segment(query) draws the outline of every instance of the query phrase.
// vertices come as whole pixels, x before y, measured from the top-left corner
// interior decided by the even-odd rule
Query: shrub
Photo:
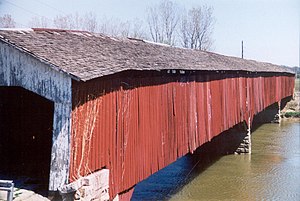
[[[300,112],[286,112],[284,115],[285,117],[290,118],[291,117],[295,117],[300,118]]]

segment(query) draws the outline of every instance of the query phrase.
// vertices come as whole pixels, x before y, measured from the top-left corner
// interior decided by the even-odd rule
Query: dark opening
[[[34,93],[19,87],[0,87],[0,165],[0,177],[4,179],[11,179],[16,180],[16,187],[18,185],[18,181],[23,179],[23,183],[26,182],[37,185],[40,191],[47,192],[49,180],[51,154],[52,140],[53,121],[54,103]]]

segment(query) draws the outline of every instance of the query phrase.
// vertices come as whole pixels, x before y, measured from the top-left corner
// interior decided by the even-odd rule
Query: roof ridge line
[[[70,33],[74,32],[79,33],[85,33],[92,34],[91,32],[82,30],[78,30],[66,29],[50,28],[30,28],[35,32],[43,31],[50,32],[65,32]]]

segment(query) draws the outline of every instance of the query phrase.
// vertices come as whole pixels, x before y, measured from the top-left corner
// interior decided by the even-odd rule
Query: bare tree
[[[148,13],[148,23],[149,29],[151,36],[151,37],[154,42],[158,42],[163,41],[161,28],[159,24],[159,16],[155,8],[149,8]]]
[[[213,28],[214,20],[212,15],[213,11],[213,7],[202,6],[200,7],[191,9],[182,16],[181,21],[180,37],[182,42],[182,45],[187,48],[203,50],[207,50],[211,49],[212,43],[213,42],[212,37],[211,38]]]
[[[117,24],[116,25],[118,33],[117,36],[126,37],[137,38],[142,39],[146,39],[146,35],[143,26],[143,21],[142,21],[138,19],[134,19],[133,22],[131,21],[120,22]]]
[[[143,23],[142,21],[138,19],[134,19],[134,21],[133,22],[129,21],[123,21],[119,19],[113,18],[109,18],[103,17],[100,22],[99,25],[99,31],[104,34],[111,36],[118,37],[129,37],[138,38],[143,39],[141,38],[146,38],[146,35],[143,29]]]
[[[133,23],[131,31],[130,37],[135,38],[143,39],[147,39],[147,36],[144,29],[143,25],[143,21],[136,18]]]
[[[88,31],[92,32],[96,32],[98,28],[98,24],[96,15],[94,13],[90,12],[88,14],[87,12],[84,16],[80,16],[78,13],[66,15],[59,15],[54,18],[53,23],[53,24],[55,28],[66,29],[71,30],[71,29]]]
[[[78,13],[77,11],[74,15],[71,15],[72,19],[71,21],[71,25],[72,29],[81,30],[84,22],[83,23],[83,19]]]
[[[163,0],[160,4],[152,7],[148,8],[148,18],[147,18],[149,29],[151,36],[152,40],[155,42],[165,43],[170,45],[174,45],[175,43],[175,31],[179,20],[178,13],[178,7],[172,2],[168,0]]]
[[[99,31],[104,34],[112,36],[118,36],[119,34],[119,28],[117,24],[118,24],[119,20],[117,20],[113,18],[108,18],[104,16],[101,20],[99,24]]]
[[[6,14],[1,17],[0,18],[0,27],[3,28],[15,28],[16,24],[16,23],[10,14]]]
[[[50,26],[50,23],[49,19],[48,19],[45,17],[35,17],[31,18],[31,19],[28,24],[30,26],[28,27],[33,27],[38,28],[36,27],[42,28],[46,28]]]
[[[95,14],[91,12],[88,13],[87,12],[81,20],[82,24],[82,29],[86,31],[92,32],[96,32],[97,30],[98,25],[97,20],[97,18]]]
[[[74,26],[72,20],[72,15],[60,15],[56,16],[53,20],[53,24],[55,28],[63,29],[67,29],[69,30],[74,29]]]
[[[131,30],[131,25],[130,21],[126,21],[122,22],[122,21],[117,24],[118,30],[118,35],[122,37],[129,37]]]

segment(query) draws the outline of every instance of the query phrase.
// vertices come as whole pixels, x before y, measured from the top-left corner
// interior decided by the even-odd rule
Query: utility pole
[[[243,39],[242,42],[242,55],[241,53],[242,57],[243,60],[244,56],[244,54],[243,56],[244,52],[243,45]]]

